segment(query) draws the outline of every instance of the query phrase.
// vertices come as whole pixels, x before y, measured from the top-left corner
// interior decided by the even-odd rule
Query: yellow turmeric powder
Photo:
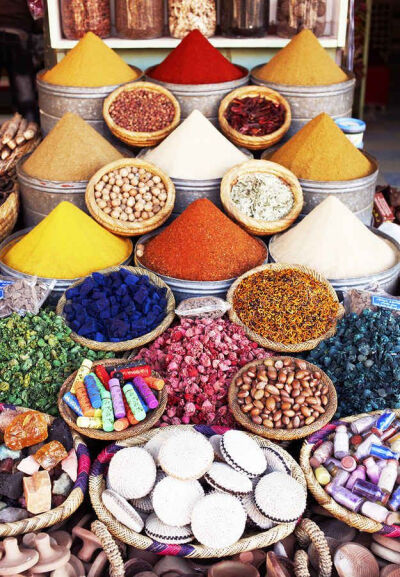
[[[115,52],[110,48],[97,36],[89,31],[64,58],[50,70],[45,72],[41,79],[51,84],[67,86],[86,87],[95,87],[117,85],[132,81],[137,78],[137,73]]]
[[[348,78],[344,71],[337,65],[327,52],[321,45],[315,35],[309,30],[304,29],[293,38],[287,46],[282,49],[268,62],[257,71],[257,77],[263,80],[279,84],[304,86],[327,85],[346,81]]]
[[[124,156],[93,128],[79,116],[69,112],[64,115],[24,163],[23,168],[26,173],[36,178],[54,181],[82,181],[90,179],[94,173],[106,164],[123,157]]]
[[[336,181],[351,180],[364,177],[373,172],[375,168],[365,155],[355,147],[336,124],[330,116],[325,113],[321,113],[304,126],[272,155],[269,160],[284,166],[293,172],[298,178],[319,181]]]
[[[101,269],[120,264],[128,258],[131,253],[132,245],[130,240],[118,237],[103,228],[95,221],[74,205],[68,202],[61,202],[51,213],[17,243],[10,248],[6,254],[1,256],[3,262],[10,267],[24,273],[45,278],[68,279],[79,278]]]

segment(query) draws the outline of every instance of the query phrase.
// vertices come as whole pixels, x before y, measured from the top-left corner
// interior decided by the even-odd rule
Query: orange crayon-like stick
[[[159,391],[163,389],[165,385],[165,380],[154,377],[145,377],[144,380],[149,387],[154,390],[158,390]]]
[[[134,425],[138,423],[139,421],[134,417],[133,413],[128,404],[124,394],[123,393],[123,398],[124,406],[126,413],[126,417],[131,425]]]
[[[76,382],[75,393],[84,416],[93,416],[92,412],[94,409],[91,404],[88,396],[86,388],[83,381]]]
[[[118,419],[114,422],[114,430],[117,431],[122,431],[128,428],[130,424],[130,423],[127,417],[122,418]]]

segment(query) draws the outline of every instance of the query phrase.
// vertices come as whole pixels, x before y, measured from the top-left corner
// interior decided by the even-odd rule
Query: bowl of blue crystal
[[[64,293],[58,303],[56,311],[65,321],[71,330],[71,338],[80,344],[94,350],[119,352],[131,350],[144,345],[154,340],[168,328],[174,319],[175,312],[175,300],[171,290],[162,279],[155,274],[137,267],[120,266],[109,268],[96,272],[72,284]]]

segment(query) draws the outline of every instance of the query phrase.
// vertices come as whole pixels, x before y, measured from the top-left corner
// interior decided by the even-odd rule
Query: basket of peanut
[[[157,167],[143,160],[135,158],[125,158],[110,163],[103,167],[93,175],[87,186],[85,198],[86,204],[91,216],[105,228],[114,233],[123,236],[139,236],[149,232],[161,226],[169,217],[173,209],[175,201],[175,188],[172,180]]]
[[[228,394],[229,406],[235,418],[243,427],[260,436],[277,441],[289,441],[306,437],[325,426],[333,417],[337,408],[337,397],[335,388],[331,380],[319,367],[300,359],[289,357],[273,357],[254,361],[241,368],[232,380]]]

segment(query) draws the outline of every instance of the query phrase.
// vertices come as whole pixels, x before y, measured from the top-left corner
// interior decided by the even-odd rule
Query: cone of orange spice
[[[258,335],[275,343],[281,343],[285,345],[295,345],[322,337],[335,325],[339,310],[338,300],[333,295],[327,282],[321,282],[310,274],[294,268],[286,268],[282,270],[267,268],[247,276],[240,281],[233,294],[233,309],[243,324]]]

